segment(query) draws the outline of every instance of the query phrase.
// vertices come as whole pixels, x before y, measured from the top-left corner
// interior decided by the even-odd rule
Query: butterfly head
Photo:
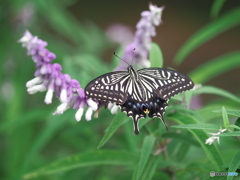
[[[128,72],[130,73],[134,71],[135,71],[132,65],[129,65],[127,69]]]

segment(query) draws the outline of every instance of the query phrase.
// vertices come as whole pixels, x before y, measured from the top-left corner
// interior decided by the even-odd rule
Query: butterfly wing
[[[147,84],[153,88],[153,90],[161,99],[168,100],[172,97],[177,94],[193,88],[194,84],[191,79],[187,76],[183,74],[176,71],[167,69],[159,68],[143,68],[145,69],[138,70],[138,72],[144,83]]]
[[[134,80],[132,87],[128,89],[128,96],[125,103],[121,105],[122,112],[126,112],[128,116],[133,118],[134,130],[135,134],[139,134],[138,121],[142,118],[146,118],[146,112],[150,118],[157,117],[161,119],[167,130],[167,126],[163,116],[164,115],[168,100],[173,96],[179,93],[193,88],[193,82],[187,76],[176,71],[166,69],[158,68],[146,68],[137,71],[139,80]]]
[[[146,113],[150,117],[157,117],[161,119],[166,128],[168,128],[164,120],[163,115],[167,106],[168,100],[173,96],[181,92],[192,89],[194,84],[187,76],[176,71],[166,69],[158,68],[146,68],[136,71],[129,65],[128,71],[118,71],[105,74],[91,81],[87,86],[85,90],[87,97],[91,98],[96,101],[97,101],[102,105],[106,105],[110,102],[115,103],[121,107],[121,110],[127,114],[127,116],[132,117],[134,125],[134,130],[135,134],[139,134],[138,121],[142,118],[146,118]]]
[[[107,104],[110,102],[118,104],[122,104],[126,101],[127,97],[127,92],[126,92],[128,85],[129,73],[125,71],[117,71],[109,73],[108,73],[98,77],[90,82],[86,87],[85,90],[87,98],[91,98],[96,101],[103,104]]]

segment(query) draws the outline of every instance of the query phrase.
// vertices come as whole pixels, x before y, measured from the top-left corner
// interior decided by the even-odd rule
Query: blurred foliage
[[[105,63],[102,59],[103,54],[109,49],[114,49],[118,47],[106,38],[105,33],[92,22],[80,23],[72,14],[67,11],[68,6],[75,3],[75,1],[53,0],[45,1],[41,0],[29,1],[24,0],[20,1],[9,0],[1,2],[0,11],[1,31],[0,66],[1,100],[0,150],[1,156],[0,179],[97,179],[102,180],[119,179],[202,179],[209,178],[210,171],[223,172],[239,172],[240,157],[239,152],[239,114],[240,97],[217,87],[205,86],[206,82],[215,77],[240,66],[240,58],[239,51],[228,54],[224,54],[192,70],[189,75],[196,82],[203,85],[198,89],[178,95],[170,100],[165,116],[171,126],[167,133],[160,120],[148,118],[140,122],[141,133],[137,136],[133,135],[132,124],[129,118],[121,112],[114,116],[107,110],[102,110],[98,119],[87,122],[83,119],[79,124],[74,118],[75,110],[69,110],[62,115],[56,116],[52,115],[59,102],[47,106],[43,103],[44,93],[39,93],[32,96],[27,94],[25,83],[32,78],[35,70],[33,63],[17,41],[26,29],[49,43],[48,48],[58,56],[55,62],[63,64],[63,71],[70,74],[73,78],[78,79],[83,87],[93,78],[110,71],[115,67],[117,60],[113,58],[110,64]],[[210,13],[214,20],[197,32],[184,44],[175,57],[175,61],[179,64],[184,61],[185,57],[201,45],[227,30],[239,24],[240,9],[237,7],[219,17],[219,13],[224,6],[224,1],[215,0]],[[202,94],[208,94],[219,97],[197,110],[187,108],[192,97],[200,98]],[[150,59],[152,66],[162,67],[164,60],[160,47],[156,44],[152,44]],[[220,135],[221,144],[206,145],[205,141],[209,136],[208,131],[217,133],[220,127],[230,130]],[[117,54],[121,54],[123,48],[119,46]]]

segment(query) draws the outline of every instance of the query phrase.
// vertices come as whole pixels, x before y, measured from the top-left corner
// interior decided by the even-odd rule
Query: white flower
[[[162,12],[165,7],[164,6],[162,7],[158,7],[154,5],[150,4],[149,7],[150,10],[154,16],[154,18],[152,20],[154,25],[157,26],[161,23],[161,20]]]
[[[51,104],[52,103],[53,91],[54,93],[53,89],[48,89],[48,90],[45,97],[44,102],[47,104]]]
[[[75,119],[78,121],[80,121],[83,114],[84,108],[82,107],[80,107],[77,111],[75,115]]]
[[[42,92],[46,91],[47,88],[42,84],[38,85],[36,85],[27,89],[27,92],[30,94],[35,94],[37,92]]]
[[[61,91],[60,96],[60,101],[63,102],[67,102],[67,90],[63,88]]]
[[[19,42],[25,44],[23,43],[28,43],[32,38],[32,36],[30,32],[28,31],[26,31],[23,37],[17,41]]]
[[[118,106],[114,104],[112,108],[111,109],[111,113],[113,114],[117,114],[118,110]]]
[[[50,82],[47,88],[48,88],[48,90],[45,97],[44,102],[47,104],[51,104],[52,102],[53,95],[54,89],[54,80],[50,80]]]
[[[93,111],[91,107],[89,107],[86,112],[85,114],[85,118],[88,122],[89,120],[90,122],[91,118]]]
[[[92,110],[96,111],[98,107],[98,104],[95,102],[90,98],[88,99],[87,100],[87,104],[90,105],[88,106],[92,108]]]
[[[26,83],[26,87],[28,88],[33,87],[33,86],[42,82],[42,79],[39,77],[35,77],[37,78],[34,78]]]
[[[227,130],[225,129],[220,129],[218,133],[208,133],[214,136],[218,135],[224,132],[225,131]]]
[[[108,107],[106,107],[110,110],[111,110],[114,104],[110,102],[109,104],[108,102]]]
[[[108,103],[108,108],[111,112],[113,114],[117,114],[118,110],[118,105],[117,107],[116,103],[110,103],[112,102]]]
[[[209,144],[210,146],[216,139],[218,142],[218,144],[220,144],[220,140],[218,136],[216,136],[224,132],[225,131],[227,130],[225,129],[220,129],[218,133],[208,133],[212,135],[213,135],[213,136],[207,139],[205,143],[205,144]]]
[[[57,108],[57,110],[53,113],[54,115],[57,114],[61,114],[68,109],[68,103],[64,103],[60,104]]]
[[[220,142],[219,141],[219,137],[213,137],[215,136],[208,138],[205,143],[205,144],[209,144],[210,146],[217,138],[219,144]]]

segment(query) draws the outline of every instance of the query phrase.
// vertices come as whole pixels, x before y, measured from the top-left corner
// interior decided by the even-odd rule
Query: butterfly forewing
[[[117,72],[113,72],[105,74],[93,80],[89,83],[85,89],[85,90],[87,97],[91,98],[98,101],[102,103],[106,103],[110,102],[119,104],[123,104],[126,100],[127,96],[127,91],[126,93],[128,80],[130,75],[127,72],[123,71],[115,71]]]
[[[184,91],[192,89],[194,85],[190,78],[183,74],[173,70],[158,68],[147,68],[139,70],[138,71],[139,75],[145,83],[152,87],[154,92],[160,97],[163,99],[167,100],[174,96],[175,95]]]

